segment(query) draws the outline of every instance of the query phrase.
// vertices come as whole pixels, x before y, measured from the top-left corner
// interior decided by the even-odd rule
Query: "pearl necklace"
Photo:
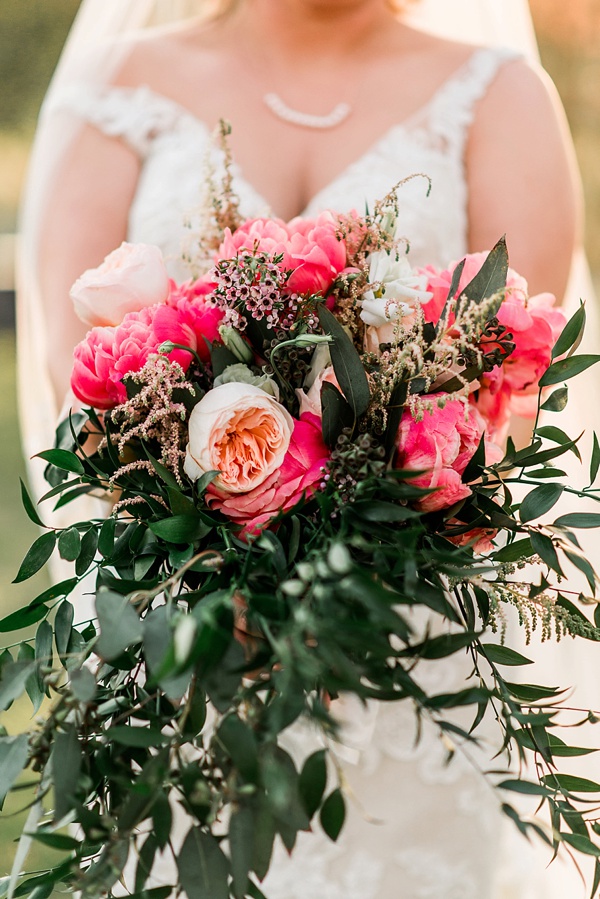
[[[275,116],[286,122],[302,127],[313,129],[328,129],[333,128],[345,121],[352,111],[352,107],[347,103],[343,102],[338,104],[328,115],[319,116],[302,112],[289,107],[276,93],[266,93],[263,98],[264,103]]]

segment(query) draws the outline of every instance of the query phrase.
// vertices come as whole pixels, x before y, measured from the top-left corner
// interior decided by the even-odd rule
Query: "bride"
[[[532,292],[551,291],[563,299],[579,234],[579,193],[563,118],[547,80],[514,49],[484,45],[504,24],[508,45],[527,24],[525,4],[514,0],[429,0],[422,7],[378,0],[230,0],[214,3],[165,0],[86,0],[46,103],[34,157],[25,212],[20,319],[22,417],[27,456],[47,446],[68,386],[72,348],[84,334],[68,300],[71,283],[126,239],[160,245],[174,277],[189,277],[182,255],[191,240],[208,155],[216,168],[223,163],[210,135],[222,117],[231,122],[235,183],[244,216],[315,214],[324,208],[361,210],[410,174],[423,173],[433,181],[429,198],[425,179],[412,180],[400,190],[400,232],[410,240],[412,263],[443,265],[469,251],[488,249],[506,232],[513,266],[527,277]],[[520,843],[502,853],[503,827],[496,800],[478,774],[460,756],[445,766],[446,748],[428,731],[415,748],[412,712],[398,705],[365,714],[343,707],[339,713],[349,722],[347,745],[341,750],[354,811],[338,845],[307,833],[290,861],[282,852],[263,886],[268,899],[534,899],[583,894],[583,886],[555,864],[547,874]],[[289,737],[299,755],[305,754],[311,737],[298,728]],[[451,664],[443,673],[445,689],[465,675]],[[451,26],[462,40],[447,39]],[[414,28],[413,19],[433,29]]]

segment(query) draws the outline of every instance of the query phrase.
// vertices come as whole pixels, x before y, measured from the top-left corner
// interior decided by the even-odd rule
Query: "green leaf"
[[[523,702],[527,703],[534,702],[545,699],[554,699],[560,691],[558,688],[529,684],[519,684],[504,682],[511,695]]]
[[[74,607],[66,598],[59,606],[56,613],[54,625],[56,649],[63,665],[65,664],[65,657],[67,653],[69,644],[74,617]]]
[[[453,273],[450,287],[440,318],[436,327],[436,334],[440,334],[440,330],[447,318],[448,313],[459,287],[461,278],[466,264],[466,258],[463,258],[455,268]]]
[[[49,622],[43,621],[39,626],[36,633],[35,648],[36,663],[46,666],[51,667],[53,662],[53,632],[52,627]]]
[[[30,578],[44,566],[52,554],[56,544],[56,534],[52,531],[40,536],[33,544],[30,548],[22,563],[18,573],[13,583],[20,583]]]
[[[320,805],[326,788],[327,779],[326,750],[319,750],[308,757],[303,766],[299,780],[299,791],[305,809],[309,819],[313,817]]]
[[[399,428],[408,394],[408,383],[404,380],[400,380],[393,387],[387,407],[387,423],[384,438],[384,445],[386,452],[386,458],[390,457],[395,447]]]
[[[255,818],[251,808],[241,804],[231,816],[229,827],[229,838],[233,884],[233,892],[236,899],[245,899],[247,891],[253,855]]]
[[[6,633],[29,627],[47,616],[49,609],[44,605],[37,605],[33,606],[28,606],[13,613],[0,620],[0,633]]]
[[[555,520],[554,526],[566,528],[576,528],[586,529],[600,527],[600,513],[568,513]]]
[[[82,752],[75,726],[70,726],[65,732],[56,732],[54,738],[54,743],[51,755],[51,767],[54,792],[54,816],[57,821],[62,819],[72,808],[77,790],[82,762]]]
[[[566,353],[575,345],[580,341],[584,331],[586,322],[586,312],[583,302],[565,326],[557,340],[552,350],[552,360]]]
[[[113,517],[109,517],[104,521],[100,530],[98,542],[98,551],[104,558],[109,557],[112,553],[114,548],[116,524],[116,519]]]
[[[22,503],[29,518],[33,523],[40,527],[45,528],[45,526],[40,518],[33,502],[30,497],[26,487],[22,479],[20,478],[21,493]]]
[[[359,354],[347,333],[337,319],[324,305],[320,305],[318,309],[319,319],[325,333],[333,337],[333,341],[330,345],[330,353],[334,370],[342,392],[357,418],[366,412],[370,401],[370,392],[366,373]]]
[[[564,431],[557,427],[553,426],[544,426],[536,429],[535,434],[538,437],[542,437],[562,446],[568,446],[571,452],[581,461],[581,455],[577,447],[572,445],[574,443],[571,439]]]
[[[229,863],[215,838],[196,827],[190,830],[177,857],[177,864],[181,885],[188,899],[229,899],[228,877],[230,872]]]
[[[600,443],[595,432],[593,435],[593,448],[590,466],[590,485],[593,485],[597,477],[600,466]]]
[[[81,540],[78,529],[74,527],[61,532],[58,539],[58,548],[61,558],[67,561],[74,561],[78,558],[81,548]]]
[[[27,733],[9,737],[0,737],[0,810],[2,809],[6,796],[27,764],[29,756],[28,744],[29,740]]]
[[[0,680],[0,709],[5,710],[18,698],[25,692],[28,679],[36,670],[36,666],[28,661],[19,661],[3,665]]]
[[[159,848],[164,849],[167,845],[171,836],[172,825],[173,821],[173,813],[167,796],[164,792],[160,792],[156,798],[152,810],[152,816],[154,828],[154,833],[157,839]]]
[[[256,784],[258,777],[258,748],[255,735],[249,726],[236,715],[232,714],[224,718],[217,732],[217,739],[225,749],[245,781]]]
[[[585,778],[564,774],[552,774],[544,777],[543,781],[547,786],[555,788],[557,784],[561,788],[571,793],[600,793],[600,784]]]
[[[321,825],[329,838],[334,842],[338,839],[344,824],[346,811],[344,798],[340,790],[336,788],[326,799],[321,809],[320,816]]]
[[[29,605],[31,606],[41,604],[45,604],[51,602],[55,599],[68,595],[78,584],[78,578],[74,577],[52,586],[37,596]]]
[[[467,303],[480,303],[484,300],[505,291],[508,273],[509,261],[505,238],[502,237],[488,255],[479,272],[461,293],[456,306],[456,315],[458,316],[463,304],[462,297],[466,298]],[[493,317],[500,307],[504,298],[504,293],[498,298],[496,307],[490,310],[489,317]]]
[[[338,439],[344,429],[353,427],[355,418],[352,408],[334,384],[324,381],[321,390],[322,416],[322,422],[323,440],[330,449],[334,449]]]
[[[132,747],[147,748],[164,744],[167,738],[157,728],[143,727],[138,727],[122,725],[108,728],[105,732],[105,736],[109,741],[113,741],[125,746]]]
[[[174,653],[173,634],[169,620],[169,613],[166,606],[161,606],[149,612],[143,623],[143,636],[144,650],[149,670],[153,678],[158,680],[159,684],[169,698],[175,701],[180,700],[185,693],[190,681],[190,671],[181,674],[175,673],[177,666]]]
[[[564,490],[564,486],[557,484],[545,484],[536,488],[527,495],[521,504],[519,512],[521,522],[524,523],[539,518],[548,512],[559,500]]]
[[[84,474],[85,470],[81,460],[75,453],[62,449],[53,449],[38,453],[37,456],[52,465],[61,470],[80,475]]]
[[[554,571],[561,575],[563,574],[558,557],[557,551],[551,538],[545,534],[538,532],[532,531],[530,537],[533,549],[540,557],[545,564]]]
[[[494,554],[494,560],[497,562],[515,562],[524,558],[528,558],[534,554],[530,538],[517,540],[509,544]]]
[[[198,517],[187,515],[177,515],[170,518],[166,518],[156,522],[150,522],[148,526],[153,533],[158,537],[168,542],[177,544],[188,543],[193,543],[201,539],[209,533],[210,527]]]
[[[98,544],[98,531],[93,526],[84,534],[81,543],[81,549],[76,562],[75,568],[76,574],[80,577],[84,575],[93,562],[96,555]]]
[[[543,785],[539,783],[530,782],[522,780],[507,780],[498,784],[498,788],[521,794],[527,795],[548,796],[550,791]]]
[[[48,833],[40,831],[29,834],[33,840],[58,851],[69,852],[75,851],[80,848],[81,843],[75,838],[60,834]]]
[[[562,412],[566,407],[568,403],[568,387],[561,387],[554,391],[541,406],[542,411],[555,412]]]
[[[580,834],[564,832],[560,832],[560,836],[562,841],[570,845],[581,853],[598,857],[600,856],[600,847],[596,845],[587,837]]]
[[[493,644],[481,644],[480,651],[484,651],[485,656],[493,663],[496,664],[511,666],[520,666],[533,664],[532,661],[509,647]]]
[[[26,683],[26,690],[33,707],[33,713],[37,714],[42,704],[45,694],[45,686],[40,675],[39,667],[35,665],[32,673]],[[35,663],[35,649],[28,643],[21,643],[18,651],[17,662]]]
[[[555,385],[570,379],[581,373],[600,361],[600,355],[582,354],[583,355],[573,356],[555,363],[550,366],[539,381],[539,387],[545,387]]]
[[[78,668],[70,671],[70,682],[73,695],[80,701],[86,703],[90,702],[95,698],[97,690],[96,679],[90,670],[86,668]]]
[[[478,635],[473,632],[462,632],[464,633],[449,634],[429,639],[420,644],[411,647],[398,654],[401,656],[408,655],[413,656],[413,655],[426,659],[440,659],[451,655],[471,645]]]
[[[115,660],[129,645],[142,641],[142,625],[138,615],[128,600],[118,594],[102,589],[96,596],[96,610],[100,625],[100,636],[96,644],[96,651],[101,658],[107,661]]]

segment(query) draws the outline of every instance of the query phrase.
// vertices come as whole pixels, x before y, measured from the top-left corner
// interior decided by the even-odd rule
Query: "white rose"
[[[131,244],[124,242],[118,249],[109,254],[98,268],[87,270],[75,283],[70,292],[76,313],[81,320],[91,326],[119,325],[127,313],[165,302],[169,294],[169,279],[161,252],[156,246],[141,244]]]
[[[280,468],[289,445],[294,426],[294,420],[284,407],[259,387],[243,383],[227,383],[211,389],[194,408],[189,420],[189,439],[184,466],[185,473],[194,481],[207,472],[216,470],[220,472],[215,485],[227,493],[244,493],[260,485],[274,472]]]
[[[378,328],[390,323],[414,311],[415,302],[426,302],[433,294],[426,292],[427,278],[414,272],[405,256],[398,257],[385,251],[380,251],[372,254],[370,259],[369,282],[375,286],[375,290],[369,290],[364,293],[361,303],[362,309],[360,317],[367,325]]]

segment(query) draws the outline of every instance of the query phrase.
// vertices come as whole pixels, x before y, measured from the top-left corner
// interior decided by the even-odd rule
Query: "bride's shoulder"
[[[221,39],[218,26],[211,24],[186,24],[148,29],[140,36],[129,39],[121,49],[121,62],[113,80],[114,85],[125,87],[148,86],[160,93],[170,93],[167,89],[170,82],[181,87],[181,83],[201,84],[219,75],[226,62],[228,47]]]

